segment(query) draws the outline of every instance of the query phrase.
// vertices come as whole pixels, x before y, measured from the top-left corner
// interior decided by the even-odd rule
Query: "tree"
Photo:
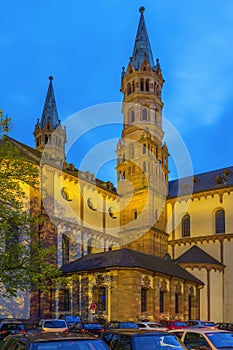
[[[11,122],[10,118],[6,121],[0,113],[0,190],[1,188],[0,197],[0,296],[8,297],[17,295],[17,291],[29,291],[32,285],[40,289],[46,290],[50,285],[48,282],[60,275],[60,271],[56,264],[55,253],[55,248],[44,244],[43,240],[40,237],[40,228],[43,224],[43,218],[41,214],[39,183],[39,165],[20,151],[15,145],[10,142],[8,137],[3,135]]]

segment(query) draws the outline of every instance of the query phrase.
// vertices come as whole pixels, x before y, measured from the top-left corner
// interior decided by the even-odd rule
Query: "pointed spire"
[[[131,61],[131,63],[136,70],[139,69],[140,66],[144,60],[146,58],[152,68],[154,68],[154,60],[153,55],[150,44],[148,35],[145,21],[143,13],[144,13],[145,9],[143,6],[138,9],[141,14],[138,28],[135,42],[134,46],[133,55]]]
[[[54,129],[58,128],[57,127],[60,123],[58,116],[58,113],[55,98],[53,86],[52,82],[53,78],[51,75],[49,78],[50,81],[47,94],[42,115],[40,126],[43,129],[47,122],[50,122],[53,128]]]

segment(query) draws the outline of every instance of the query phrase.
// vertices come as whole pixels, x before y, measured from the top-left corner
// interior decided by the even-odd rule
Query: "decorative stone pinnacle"
[[[140,14],[141,13],[144,13],[145,11],[145,7],[141,6],[139,9]]]

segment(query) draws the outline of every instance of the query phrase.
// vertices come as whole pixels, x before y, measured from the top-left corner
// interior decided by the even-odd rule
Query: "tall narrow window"
[[[135,113],[133,109],[131,112],[131,123],[135,121]]]
[[[149,79],[147,79],[146,82],[146,91],[149,91]]]
[[[90,238],[87,243],[87,254],[91,254],[93,250],[93,240],[94,239]]]
[[[216,234],[223,233],[225,233],[225,214],[224,210],[220,209],[222,210],[218,210],[215,215],[215,230]]]
[[[59,311],[70,311],[70,292],[68,288],[64,288],[59,290]]]
[[[131,87],[130,83],[128,83],[127,88],[127,93],[128,95],[131,94]]]
[[[93,301],[96,305],[97,307],[97,311],[101,311],[102,312],[106,311],[107,305],[107,299],[106,288],[105,286],[102,286],[98,287],[94,287],[93,290]]]
[[[144,81],[142,78],[140,82],[140,87],[141,91],[144,91]]]
[[[164,311],[164,291],[160,291],[160,313],[163,313]]]
[[[143,171],[145,174],[146,170],[146,162],[143,162]]]
[[[179,294],[177,293],[175,293],[175,313],[178,314],[179,312]]]
[[[136,219],[137,219],[137,210],[134,210],[133,214],[133,218]]]
[[[13,247],[17,245],[18,243],[19,245],[19,230],[18,226],[12,223],[9,223],[10,227],[6,233],[5,240],[5,251],[9,251],[13,248],[14,254],[17,254],[18,250]],[[18,258],[16,255],[15,258]]]
[[[147,120],[147,110],[144,108],[142,111],[142,120]]]
[[[146,144],[143,144],[143,154],[146,154]]]
[[[143,312],[147,311],[147,289],[145,288],[141,288],[141,312]]]
[[[182,237],[190,237],[190,216],[187,214],[183,217],[182,222]]]
[[[63,233],[62,238],[62,263],[63,265],[69,262],[70,248],[70,242],[69,238],[65,235]]]

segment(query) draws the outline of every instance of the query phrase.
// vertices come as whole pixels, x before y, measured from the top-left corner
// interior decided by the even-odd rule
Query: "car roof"
[[[167,332],[159,331],[153,331],[142,329],[136,329],[128,328],[130,329],[124,328],[126,329],[116,329],[108,330],[104,331],[105,334],[110,333],[118,333],[126,335],[139,335],[143,334],[149,335],[147,334],[159,335],[157,334],[162,335],[160,334],[164,335],[166,334],[167,336]]]
[[[178,332],[176,333],[181,332],[187,332],[208,333],[225,332],[230,333],[229,331],[225,330],[218,329],[214,329],[210,327],[204,327],[202,328],[184,328],[172,330],[167,331],[170,332]]]
[[[79,340],[88,339],[92,339],[94,340],[99,339],[93,336],[81,333],[64,333],[58,332],[50,333],[38,332],[32,333],[28,332],[28,333],[23,335],[21,334],[10,335],[9,337],[24,339],[26,340],[27,339],[34,342],[43,342],[49,340],[55,340],[53,341],[60,340],[70,340],[81,339]]]

